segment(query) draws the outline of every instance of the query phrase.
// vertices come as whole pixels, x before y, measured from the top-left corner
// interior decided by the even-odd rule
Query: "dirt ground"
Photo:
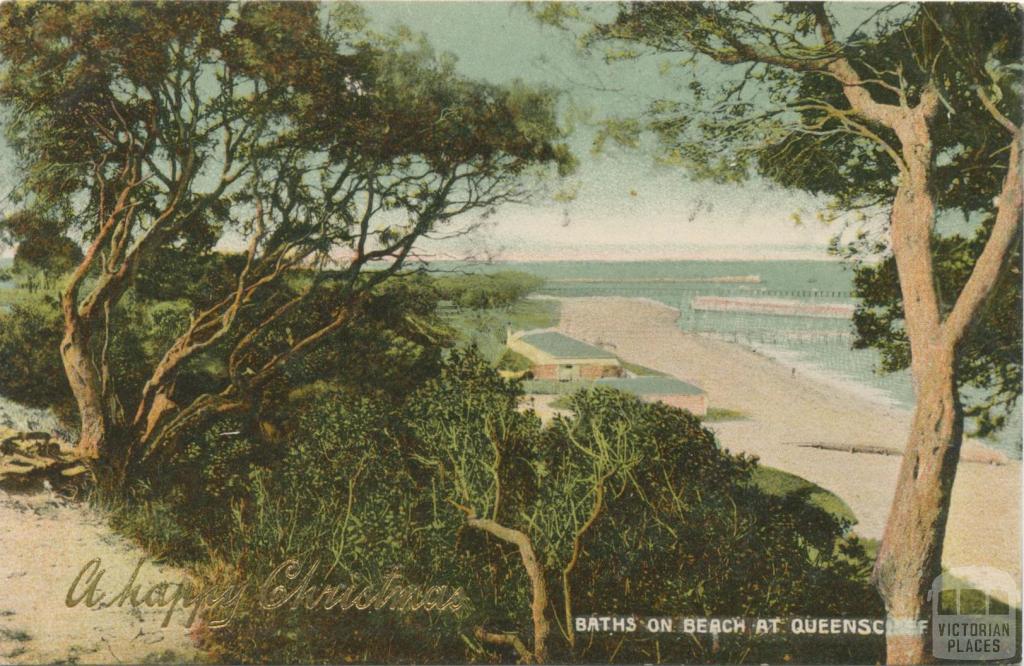
[[[114,533],[101,516],[82,502],[72,502],[51,491],[16,495],[0,491],[0,663],[27,664],[50,663],[135,663],[170,661],[177,663],[196,661],[198,654],[186,630],[181,612],[175,614],[166,630],[161,628],[165,611],[145,606],[134,608],[130,602],[106,608],[86,608],[84,601],[71,608],[65,603],[70,586],[89,561],[99,557],[104,573],[96,588],[112,599],[124,588],[145,552]],[[179,569],[157,565],[147,558],[136,579],[144,591],[159,581],[177,582],[185,576]]]

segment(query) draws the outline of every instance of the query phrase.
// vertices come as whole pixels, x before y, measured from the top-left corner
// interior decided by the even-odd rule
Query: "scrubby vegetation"
[[[880,645],[873,637],[831,645],[814,640],[739,636],[713,643],[682,637],[573,635],[567,618],[587,614],[692,615],[878,615],[877,599],[865,581],[870,561],[848,531],[853,518],[838,499],[814,485],[720,450],[712,434],[688,413],[596,387],[562,397],[570,414],[547,425],[520,407],[523,383],[501,379],[493,362],[451,327],[451,314],[438,307],[441,293],[429,276],[409,274],[376,288],[355,326],[290,366],[264,400],[249,411],[227,415],[182,433],[180,446],[140,468],[126,487],[107,481],[93,492],[116,526],[159,556],[187,565],[206,581],[257,586],[292,559],[319,584],[377,586],[397,574],[404,583],[461,588],[465,601],[457,612],[408,612],[292,607],[262,609],[256,587],[229,626],[204,632],[213,659],[236,662],[556,660],[567,662],[737,660],[875,659]],[[186,320],[187,304],[204,295],[190,283],[144,283],[124,301],[130,307],[108,350],[126,393],[139,390],[144,366]],[[33,373],[44,366],[59,374],[57,309],[37,295],[32,309],[17,309],[0,337],[0,355],[34,354],[31,363],[5,364],[5,389],[34,405],[68,403],[67,391],[34,395]],[[201,357],[181,375],[182,386],[222,381],[226,368],[213,357]],[[551,315],[528,301],[478,313],[493,320],[510,312],[536,318]],[[33,331],[53,330],[53,345],[34,345]],[[523,566],[523,543],[533,551],[536,568]],[[542,590],[547,600],[539,616],[532,611]]]
[[[686,412],[595,387],[567,396],[570,414],[546,424],[522,407],[523,383],[502,378],[495,366],[521,368],[523,359],[504,353],[505,330],[547,327],[557,320],[557,302],[523,298],[542,282],[518,271],[430,277],[413,271],[407,261],[423,237],[467,229],[462,219],[488,213],[574,166],[555,115],[557,94],[518,83],[503,87],[467,80],[425,44],[369,31],[357,9],[300,3],[77,5],[8,3],[0,12],[6,38],[0,45],[0,101],[15,119],[5,127],[25,176],[16,196],[21,210],[0,223],[0,240],[18,245],[10,310],[0,316],[0,390],[6,398],[54,412],[77,436],[77,452],[94,466],[93,500],[109,512],[113,525],[161,557],[187,566],[205,583],[245,586],[244,602],[224,628],[207,615],[195,629],[214,660],[229,662],[451,662],[874,661],[880,655],[877,638],[836,643],[742,635],[711,641],[683,635],[575,635],[572,617],[591,614],[783,616],[787,614],[877,616],[881,611],[866,579],[869,562],[844,521],[815,503],[812,491],[764,492],[755,460],[722,451],[712,433]],[[267,581],[312,589],[265,608]],[[399,579],[405,597],[375,599],[354,590],[384,588]]]
[[[506,270],[494,273],[473,273],[442,276],[437,278],[436,283],[441,298],[451,302],[459,307],[478,310],[513,306],[544,283],[543,279],[529,273],[511,270]]]
[[[453,352],[434,375],[395,403],[368,398],[339,382],[320,383],[279,406],[273,429],[255,421],[223,420],[201,434],[180,458],[165,464],[122,511],[121,524],[146,539],[152,548],[237,581],[263,580],[288,558],[298,560],[334,584],[377,584],[395,570],[407,581],[463,588],[467,602],[457,613],[407,613],[245,608],[229,627],[209,633],[217,658],[232,661],[428,661],[433,659],[508,662],[521,658],[592,662],[614,654],[616,662],[737,660],[746,655],[772,661],[832,658],[843,662],[877,658],[879,645],[875,638],[833,644],[739,635],[713,644],[684,637],[571,635],[566,618],[585,614],[874,616],[880,611],[865,578],[869,564],[859,544],[846,535],[847,524],[816,505],[812,492],[765,492],[758,478],[767,473],[752,460],[724,452],[696,419],[683,411],[598,388],[571,396],[573,415],[545,426],[531,413],[518,410],[519,384],[504,380],[473,350]],[[530,611],[543,590],[543,625]],[[534,553],[535,568],[523,566],[522,543]],[[495,642],[493,636],[517,637],[515,643]]]
[[[184,436],[186,443],[174,456],[157,461],[126,490],[99,488],[95,497],[109,508],[116,526],[165,558],[189,564],[202,575],[222,582],[263,581],[285,560],[296,559],[334,584],[378,583],[395,570],[407,581],[462,587],[469,602],[456,613],[413,614],[244,607],[230,626],[206,634],[216,658],[228,661],[430,660],[507,661],[519,658],[516,648],[487,639],[512,634],[530,654],[537,649],[532,587],[516,547],[477,526],[483,518],[526,536],[535,552],[548,599],[546,657],[566,661],[688,660],[737,658],[748,651],[764,659],[820,657],[822,645],[743,637],[713,645],[679,637],[654,643],[649,638],[569,637],[565,613],[714,614],[875,613],[874,598],[864,579],[869,562],[813,487],[767,483],[782,474],[723,452],[697,420],[683,412],[602,389],[564,397],[573,414],[543,427],[535,417],[518,409],[521,384],[502,380],[476,349],[444,351],[458,342],[435,307],[439,294],[429,278],[411,275],[380,290],[361,325],[290,371],[275,398],[251,413],[220,419]],[[133,298],[134,315],[114,339],[118,363],[144,363],[163,335],[181,324],[174,294],[153,289]],[[29,348],[31,337],[10,326],[1,339],[8,350]],[[849,652],[849,643],[837,661],[877,654],[877,641],[866,639]],[[223,368],[201,362],[190,381],[212,381]],[[18,314],[38,331],[56,314],[40,305],[38,322]],[[23,370],[60,362],[49,345],[50,353]],[[785,581],[767,563],[786,561]],[[581,530],[592,511],[598,518]]]
[[[477,310],[448,311],[443,319],[456,332],[459,346],[476,346],[482,356],[497,365],[507,351],[506,344],[508,329],[517,330],[526,330],[551,327],[558,323],[559,305],[557,300],[525,299],[516,302],[510,306]],[[511,359],[506,358],[505,364]]]

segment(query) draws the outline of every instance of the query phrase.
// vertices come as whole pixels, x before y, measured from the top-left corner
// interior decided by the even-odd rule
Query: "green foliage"
[[[206,557],[226,581],[261,581],[288,558],[302,561],[304,572],[315,566],[314,584],[374,584],[396,571],[404,581],[463,587],[468,603],[456,614],[308,610],[296,605],[270,611],[248,604],[228,627],[209,634],[214,657],[233,662],[406,661],[455,660],[504,661],[514,657],[473,637],[476,626],[514,632],[529,641],[529,587],[516,548],[466,524],[466,511],[524,531],[538,552],[551,600],[549,621],[557,628],[568,588],[574,614],[729,615],[876,615],[881,611],[865,580],[868,564],[858,543],[846,538],[847,524],[819,508],[820,489],[721,450],[711,433],[686,412],[603,389],[580,392],[570,398],[574,415],[543,427],[533,413],[520,411],[521,387],[500,377],[474,350],[457,351],[416,391],[400,404],[322,381],[294,392],[272,438],[263,424],[228,418],[214,423],[115,511],[119,526],[172,559]],[[594,662],[614,653],[621,661],[708,659],[710,645],[680,636],[654,643],[646,636],[587,637],[572,650],[554,629],[552,658],[567,662]],[[845,644],[724,636],[715,658],[806,659],[849,661],[877,658],[879,645],[872,639]],[[594,510],[597,491],[603,495],[591,526],[580,530]]]
[[[839,520],[851,525],[857,524],[856,517],[848,505],[839,497],[819,486],[798,476],[773,468],[761,465],[756,468],[752,476],[752,481],[767,494],[779,497],[784,497],[792,495],[800,495],[806,498],[808,502],[828,512]]]
[[[439,376],[425,385],[414,397],[410,409],[410,424],[423,447],[418,456],[424,464],[437,470],[454,487],[448,501],[473,511],[476,516],[497,515],[504,495],[516,492],[511,485],[502,486],[500,477],[506,465],[518,469],[523,462],[532,459],[540,422],[534,414],[518,412],[517,408],[522,392],[518,383],[501,378],[472,348],[453,351]]]
[[[81,262],[83,255],[81,248],[62,232],[60,223],[50,216],[43,215],[31,209],[6,214],[0,221],[0,239],[11,245],[17,246],[10,275],[16,276],[31,293],[40,287],[52,288],[59,277],[69,272]]]
[[[510,349],[506,349],[497,360],[495,367],[502,370],[506,370],[516,372],[522,372],[530,370],[532,363],[524,356]]]
[[[514,330],[527,330],[550,327],[558,324],[559,310],[558,300],[543,300],[525,299],[514,303],[511,307],[482,310],[466,310],[444,313],[444,319],[457,334],[457,344],[461,346],[475,345],[483,357],[496,363],[506,351],[507,331],[510,326]]]
[[[816,506],[809,489],[790,489],[778,495],[762,492],[752,476],[758,468],[753,460],[724,453],[696,418],[682,411],[598,387],[571,397],[572,418],[559,417],[545,430],[532,415],[513,412],[516,386],[483,374],[484,363],[470,354],[456,354],[440,379],[426,386],[412,425],[424,447],[424,463],[435,469],[450,502],[471,517],[485,517],[529,535],[545,571],[554,606],[559,614],[570,589],[573,613],[676,615],[876,614],[881,609],[865,578],[869,565],[857,543],[844,537],[849,524]],[[570,652],[565,644],[558,648],[559,659],[593,661],[616,650],[617,658],[630,661],[649,659],[690,660],[706,657],[709,647],[682,641],[656,646],[643,638],[588,638],[584,646]],[[724,639],[717,659],[738,658],[752,649],[762,659],[805,658],[850,660],[879,653],[877,640],[831,647],[740,637],[733,641]],[[516,620],[520,637],[530,633],[524,598],[518,617],[497,622],[506,627]],[[560,576],[567,570],[570,583],[565,589]],[[479,398],[490,391],[496,403]]]
[[[495,273],[487,273],[441,276],[435,278],[435,283],[442,300],[448,300],[463,308],[478,309],[485,309],[511,306],[543,285],[543,279],[528,273],[517,271],[502,271]]]
[[[15,274],[28,275],[41,272],[49,286],[60,276],[71,271],[82,259],[82,252],[78,245],[68,238],[60,236],[33,236],[19,243],[15,256],[13,269]]]
[[[705,422],[716,422],[742,420],[746,419],[747,415],[741,411],[729,408],[717,407],[709,407],[706,414],[701,420]]]
[[[201,251],[193,245],[185,247],[165,247],[156,252],[151,259],[152,269],[141,273],[135,282],[134,288],[140,298],[156,301],[185,301],[196,307],[208,307],[233,287],[245,262],[245,257],[237,253]]]
[[[209,498],[202,510],[203,521],[189,527],[207,543],[211,557],[228,564],[235,582],[265,580],[277,567],[291,558],[300,561],[305,569],[315,568],[314,584],[378,585],[397,572],[404,584],[464,586],[468,577],[487,570],[481,554],[463,547],[449,508],[438,504],[430,480],[405,454],[406,433],[400,415],[387,403],[336,387],[323,386],[297,397],[289,404],[293,416],[287,426],[287,443],[277,446],[259,438],[258,432],[233,436],[249,450],[241,456],[226,455],[213,459],[183,461],[202,479],[181,494],[193,500],[177,509],[184,516]],[[387,661],[428,654],[457,654],[466,648],[460,637],[460,615],[313,609],[292,606],[270,611],[248,604],[230,626],[213,633],[211,647],[218,658],[232,662],[268,661],[297,663],[335,661],[347,654],[361,660]],[[217,429],[235,427],[232,423],[221,423]],[[199,445],[194,449],[201,453],[211,448]],[[222,488],[213,499],[213,487]]]
[[[327,377],[363,392],[398,402],[403,400],[427,379],[435,375],[440,364],[443,350],[453,344],[453,334],[437,314],[438,295],[430,280],[419,274],[402,274],[383,283],[372,293],[363,307],[359,325],[348,328],[333,336],[331,345],[323,345],[301,359],[287,374],[288,380],[297,385],[315,378]],[[329,367],[332,373],[325,372]]]
[[[582,563],[573,589],[578,590],[577,612],[627,612],[628,607],[652,615],[684,614],[701,616],[814,614],[835,615],[878,613],[879,604],[865,581],[868,564],[856,546],[844,540],[845,525],[797,494],[779,498],[763,493],[751,477],[758,469],[754,461],[725,453],[692,415],[660,404],[650,404],[600,388],[574,396],[575,421],[561,419],[553,430],[571,441],[573,432],[585,448],[628,432],[629,448],[638,462],[619,468],[628,473],[612,478],[606,518],[595,523],[585,542],[588,556]],[[788,645],[747,636],[734,640],[723,639],[716,661],[738,659],[748,648],[762,660],[834,659],[856,661],[879,649],[871,640],[838,649],[860,651],[859,657],[793,641]],[[671,646],[674,660],[709,659],[708,645],[690,643]],[[653,645],[642,640],[628,647],[633,659],[650,658]],[[595,656],[612,645],[611,641],[593,649]],[[555,451],[573,450],[566,443],[558,442]],[[606,611],[609,599],[621,600]],[[614,578],[601,573],[610,570],[618,572]],[[659,647],[664,660],[666,646]]]
[[[0,311],[0,395],[27,406],[40,408],[53,407],[64,417],[73,412],[73,400],[58,350],[63,334],[62,320],[56,307],[52,304],[39,301],[13,305],[9,312]]]
[[[1011,252],[1008,267],[967,338],[958,357],[957,375],[961,385],[970,389],[961,393],[966,415],[973,418],[975,435],[984,436],[1002,428],[1018,401],[1022,390],[1022,349],[1021,251],[1018,244]],[[854,316],[857,348],[877,348],[881,354],[883,372],[905,370],[910,364],[910,351],[905,329],[902,299],[894,258],[888,254],[881,262],[858,265],[854,283],[855,293],[861,300]],[[934,267],[942,312],[947,313],[965,284],[982,249],[990,227],[990,223],[981,225],[973,237],[936,237],[933,241]]]

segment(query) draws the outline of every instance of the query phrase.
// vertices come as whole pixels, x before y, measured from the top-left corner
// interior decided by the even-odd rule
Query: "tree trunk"
[[[963,433],[963,413],[959,402],[954,371],[956,358],[952,351],[937,347],[931,350],[928,358],[914,360],[920,362],[922,370],[914,374],[917,384],[917,401],[908,442],[899,474],[896,492],[874,570],[874,578],[886,606],[888,619],[897,622],[928,620],[929,631],[931,624],[927,594],[932,582],[941,572],[942,548]],[[930,631],[923,634],[897,633],[887,636],[887,664],[920,664],[932,661]]]
[[[547,663],[547,639],[550,629],[545,613],[548,603],[548,597],[544,571],[537,559],[530,539],[526,534],[518,530],[506,527],[492,520],[470,517],[467,522],[471,526],[485,531],[506,542],[517,546],[526,573],[531,585],[531,617],[533,624],[534,636],[533,662],[539,664]]]
[[[180,435],[190,429],[200,426],[216,416],[237,412],[246,408],[247,403],[235,395],[232,386],[217,394],[203,394],[182,409],[162,393],[150,411],[146,413],[148,425],[144,433],[138,430],[132,431],[132,436],[124,456],[124,468],[126,477],[134,474],[143,462],[155,455],[161,454],[169,443],[175,442]]]
[[[82,457],[97,458],[104,454],[109,424],[104,406],[100,375],[92,361],[89,350],[89,338],[80,320],[72,319],[66,323],[64,336],[60,349],[65,372],[73,395],[77,405],[80,424],[80,433],[75,452]]]
[[[891,208],[891,243],[898,271],[915,389],[915,410],[898,478],[896,490],[874,570],[874,579],[885,606],[889,621],[904,626],[887,634],[887,664],[919,664],[931,661],[930,633],[916,634],[908,628],[930,616],[926,592],[941,569],[941,556],[950,499],[962,438],[963,418],[955,375],[956,345],[944,342],[932,260],[931,240],[936,209],[931,190],[932,147],[925,114],[911,113],[896,129],[902,144],[902,153],[906,167]]]

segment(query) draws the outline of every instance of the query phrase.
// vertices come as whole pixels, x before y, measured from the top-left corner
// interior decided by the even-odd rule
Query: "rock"
[[[28,449],[32,454],[43,457],[56,459],[61,457],[61,448],[58,443],[47,440],[36,444]]]
[[[46,469],[57,465],[56,461],[49,459],[44,459],[19,453],[7,457],[6,464],[0,464],[0,471],[6,466],[12,466],[16,469],[23,469],[27,468],[35,470],[40,469]]]
[[[53,440],[49,433],[38,431],[25,433],[17,433],[0,441],[0,489],[15,492],[32,492],[45,489],[48,483],[51,489],[62,484],[76,486],[88,481],[88,468],[70,454],[63,451],[59,441]]]

